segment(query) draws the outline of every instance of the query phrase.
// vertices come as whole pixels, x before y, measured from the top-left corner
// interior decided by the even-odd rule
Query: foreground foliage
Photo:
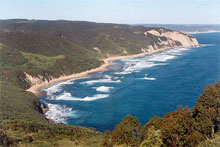
[[[129,115],[125,118],[124,118],[120,124],[116,126],[111,136],[109,130],[104,136],[102,145],[124,145],[128,146],[139,145],[142,147],[149,147],[172,146],[197,146],[200,142],[200,146],[210,145],[214,146],[219,144],[219,136],[215,134],[220,131],[220,81],[214,85],[210,85],[204,90],[202,95],[199,98],[196,105],[192,109],[179,107],[176,111],[169,113],[165,114],[164,118],[155,117],[151,119],[142,127],[136,117]],[[204,142],[203,141],[208,138],[208,140]]]

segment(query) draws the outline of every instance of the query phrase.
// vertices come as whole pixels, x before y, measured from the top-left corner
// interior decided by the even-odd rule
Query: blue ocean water
[[[194,48],[182,48],[166,50],[155,54],[142,57],[126,59],[115,61],[115,65],[109,67],[108,71],[95,73],[89,78],[70,80],[60,83],[58,83],[50,87],[46,87],[42,90],[47,92],[46,96],[40,97],[41,101],[48,104],[49,110],[46,114],[47,117],[57,123],[65,123],[69,124],[89,127],[93,127],[100,131],[103,131],[107,129],[114,129],[115,125],[119,123],[127,114],[136,115],[142,124],[146,123],[151,117],[158,116],[162,117],[165,113],[173,111],[180,105],[192,108],[195,104],[197,99],[201,94],[204,88],[209,84],[213,84],[219,80],[220,80],[220,33],[202,33],[200,34],[193,34],[199,42],[201,46]]]

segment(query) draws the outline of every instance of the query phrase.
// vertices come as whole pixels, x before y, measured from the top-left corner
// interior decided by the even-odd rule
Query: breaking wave
[[[106,75],[104,75],[103,79],[92,80],[83,82],[81,83],[91,85],[97,83],[120,83],[121,81],[122,80],[118,80],[118,77]]]
[[[149,80],[156,80],[156,78],[153,78],[145,77],[142,79]]]
[[[175,48],[170,50],[164,51],[160,53],[155,54],[143,57],[134,58],[130,58],[121,60],[124,64],[124,66],[120,72],[115,72],[115,74],[130,74],[134,72],[139,72],[141,69],[148,68],[161,65],[167,65],[168,63],[167,61],[175,58],[179,56],[180,55],[181,55],[186,51],[191,49],[189,48]]]
[[[44,91],[46,91],[48,96],[52,96],[53,93],[58,93],[62,91],[62,86],[67,85],[73,84],[74,82],[74,80],[67,80],[69,81],[62,82],[54,85],[48,88],[44,89]]]
[[[159,63],[149,62],[142,60],[144,61],[134,62],[126,62],[124,68],[123,66],[123,70],[120,72],[115,72],[115,74],[130,74],[134,72],[139,72],[141,69],[148,68],[160,65],[167,65],[164,63]]]
[[[106,92],[106,93],[110,91],[110,89],[114,88],[113,87],[102,86],[98,87],[99,88],[95,87],[93,87],[97,89],[96,90],[96,91],[101,92]]]
[[[48,106],[48,110],[45,114],[46,118],[53,121],[53,122],[58,123],[66,124],[67,117],[69,116],[77,118],[79,116],[76,114],[77,112],[76,110],[72,110],[72,108],[69,108],[64,105],[63,106],[56,104],[52,104],[50,103],[46,106]]]
[[[149,80],[156,80],[156,78],[150,77],[148,77],[148,73],[147,75],[146,73],[144,78],[140,78],[140,79]]]
[[[148,60],[149,61],[153,61],[156,62],[154,61],[159,62],[164,62],[171,59],[175,58],[177,56],[173,55],[165,54],[164,53],[162,54],[153,56],[153,57]]]
[[[92,101],[105,98],[109,97],[109,95],[107,94],[97,94],[93,96],[87,96],[83,98],[75,97],[71,95],[73,94],[66,92],[63,93],[63,94],[55,98],[55,100],[63,100],[78,101]]]

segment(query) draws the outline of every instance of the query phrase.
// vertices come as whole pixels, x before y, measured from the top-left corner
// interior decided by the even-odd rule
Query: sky
[[[134,24],[200,24],[220,24],[220,0],[0,0],[0,19],[10,19],[19,18],[32,19],[55,20],[59,19],[70,20],[90,21],[97,22],[111,23]]]

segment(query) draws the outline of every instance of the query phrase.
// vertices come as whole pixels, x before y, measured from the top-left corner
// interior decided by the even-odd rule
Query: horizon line
[[[32,18],[34,19],[20,18],[8,18],[6,19],[0,19],[1,21],[4,20],[23,20],[32,21],[30,20],[34,21],[32,20],[39,21],[65,21],[80,22],[85,22],[98,23],[113,24],[119,24],[134,25],[220,25],[220,23],[207,24],[203,23],[205,24],[194,23],[196,24],[191,23],[187,24],[187,23],[182,24],[174,23],[126,23],[128,24],[124,23],[108,22],[91,21],[89,20],[78,20],[62,19],[36,19]]]

